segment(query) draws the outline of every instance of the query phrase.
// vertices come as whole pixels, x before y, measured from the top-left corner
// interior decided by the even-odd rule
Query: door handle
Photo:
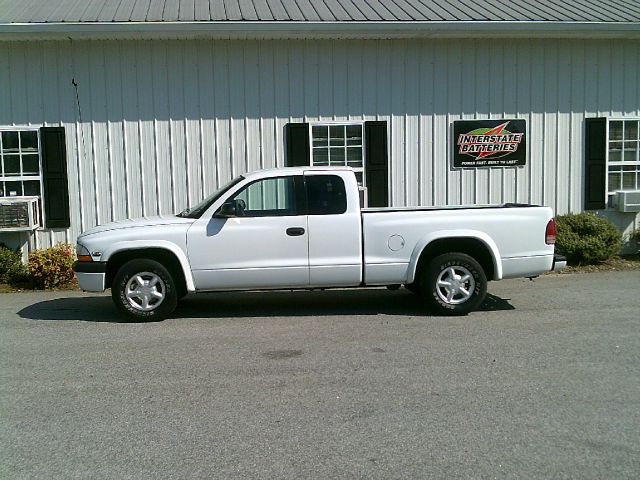
[[[291,227],[286,230],[287,235],[292,236],[299,236],[304,235],[305,231],[305,229],[300,227]]]

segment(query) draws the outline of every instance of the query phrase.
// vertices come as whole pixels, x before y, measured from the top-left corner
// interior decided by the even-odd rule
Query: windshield
[[[203,213],[221,196],[245,178],[243,176],[239,176],[227,183],[195,206],[184,210],[177,215],[178,217],[191,218],[200,218]]]

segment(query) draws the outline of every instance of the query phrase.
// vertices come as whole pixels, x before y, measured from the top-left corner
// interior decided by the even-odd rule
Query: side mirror
[[[236,203],[232,200],[231,200],[222,204],[222,205],[214,215],[213,214],[214,218],[229,218],[237,216]]]

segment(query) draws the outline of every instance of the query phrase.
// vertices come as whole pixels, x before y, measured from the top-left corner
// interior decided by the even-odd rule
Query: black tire
[[[420,284],[421,294],[435,313],[442,315],[465,315],[479,307],[484,300],[487,290],[487,281],[485,272],[479,263],[469,255],[461,253],[447,253],[433,259],[422,272]]]
[[[150,259],[135,259],[126,263],[120,268],[115,276],[112,286],[112,298],[119,311],[124,314],[127,319],[137,321],[158,321],[166,318],[177,308],[178,294],[175,282],[171,274],[162,264]],[[143,280],[142,286],[139,280]]]

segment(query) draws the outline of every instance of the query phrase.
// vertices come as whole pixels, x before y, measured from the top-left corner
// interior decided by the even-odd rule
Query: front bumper
[[[567,266],[567,262],[566,257],[565,257],[561,255],[555,254],[552,269],[552,271],[556,272],[561,270],[565,268]]]
[[[107,267],[107,262],[80,262],[76,261],[73,265],[73,269],[77,277],[80,288],[85,291],[102,292],[105,290],[105,283]]]

